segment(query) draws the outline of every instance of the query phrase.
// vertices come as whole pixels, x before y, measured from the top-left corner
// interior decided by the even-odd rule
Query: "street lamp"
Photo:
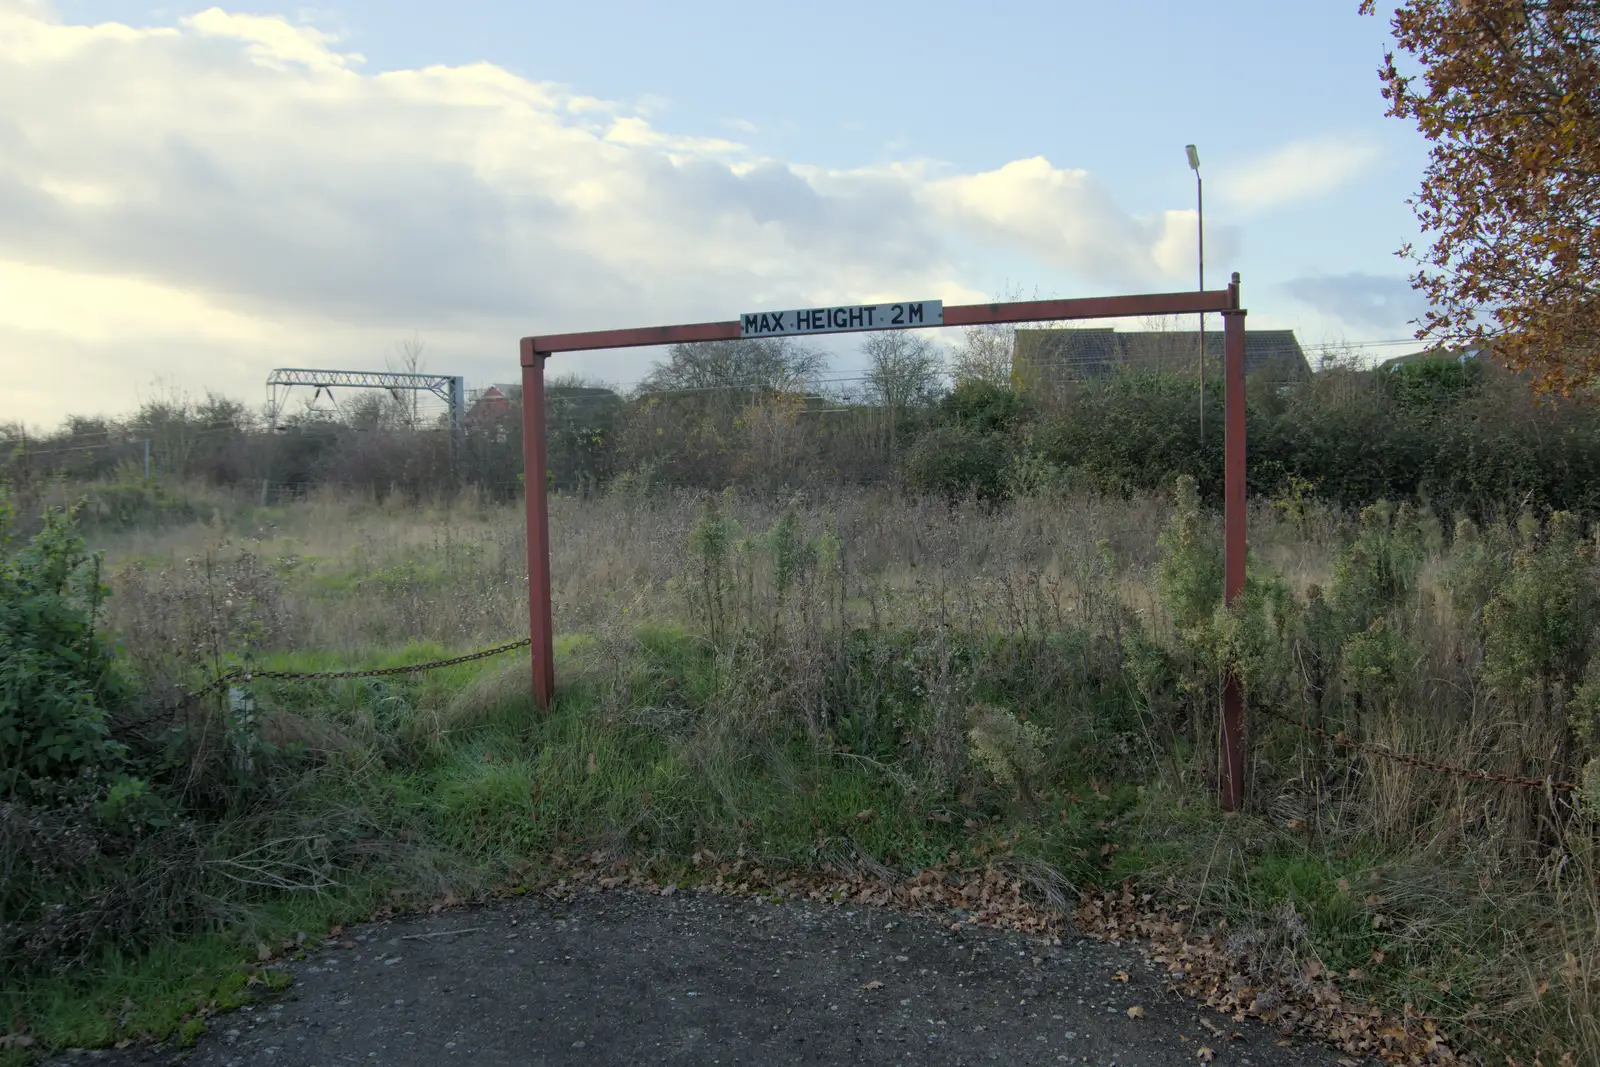
[[[1197,147],[1193,144],[1187,144],[1186,151],[1189,166],[1196,173],[1198,232],[1199,290],[1204,291],[1203,197],[1203,189],[1200,171],[1200,163]],[[1205,338],[1204,313],[1198,315],[1199,323],[1199,377],[1200,389],[1199,406],[1200,440],[1203,447],[1205,438],[1205,359],[1204,348]]]

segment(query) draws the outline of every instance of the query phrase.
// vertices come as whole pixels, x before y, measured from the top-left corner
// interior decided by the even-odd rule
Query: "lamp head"
[[[1185,146],[1189,165],[1194,170],[1198,173],[1200,166],[1200,162],[1197,148],[1193,143]]]

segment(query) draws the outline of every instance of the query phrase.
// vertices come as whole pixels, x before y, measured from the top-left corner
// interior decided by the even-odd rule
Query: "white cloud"
[[[311,27],[292,25],[278,18],[226,13],[218,8],[211,8],[182,20],[182,24],[203,36],[230,39],[248,44],[247,55],[256,62],[275,70],[282,70],[289,64],[300,64],[311,70],[323,71],[340,70],[364,63],[364,58],[356,53],[337,53],[330,46],[337,43],[337,37]]]
[[[1240,166],[1223,170],[1218,183],[1226,200],[1240,209],[1267,209],[1324,195],[1364,175],[1380,157],[1378,147],[1368,139],[1332,135],[1292,142],[1271,153]]]
[[[1105,185],[1083,170],[1060,170],[1041,157],[1012,162],[995,171],[930,181],[924,186],[923,197],[940,208],[951,224],[985,233],[993,239],[1024,249],[1045,262],[1085,277],[1097,277],[1125,288],[1137,288],[1156,280],[1187,276],[1194,259],[1195,213],[1171,210],[1153,218],[1134,218],[1119,208]],[[1220,255],[1234,244],[1232,231],[1213,234]]]
[[[433,363],[481,379],[505,378],[520,334],[727,317],[744,310],[902,296],[976,300],[972,247],[1017,250],[1102,288],[1170,288],[1187,284],[1190,214],[1131,217],[1093,175],[1028,158],[979,174],[953,174],[927,163],[832,171],[760,157],[733,140],[658,130],[648,112],[519,77],[490,63],[367,74],[332,34],[278,18],[205,10],[170,28],[61,25],[43,4],[0,0],[0,366],[15,384],[0,417],[52,420],[67,410],[123,410],[132,391],[156,377],[251,396],[272,365],[377,366],[413,328],[432,341]],[[641,369],[637,355],[598,358],[595,369],[629,379]]]

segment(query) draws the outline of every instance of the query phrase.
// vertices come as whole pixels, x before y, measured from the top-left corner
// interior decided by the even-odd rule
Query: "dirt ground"
[[[687,893],[667,897],[613,892],[563,901],[524,899],[356,928],[293,965],[294,983],[278,999],[215,1018],[194,1049],[153,1048],[71,1053],[52,1059],[55,1064],[189,1063],[198,1067],[479,1064],[1078,1064],[1163,1067],[1211,1062],[1264,1067],[1353,1064],[1329,1049],[1293,1042],[1258,1024],[1235,1023],[1164,989],[1160,975],[1143,963],[1135,949],[1076,939],[1060,943],[975,929],[954,930],[885,910],[770,903]]]

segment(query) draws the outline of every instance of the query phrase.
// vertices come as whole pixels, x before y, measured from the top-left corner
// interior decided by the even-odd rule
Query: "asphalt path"
[[[1202,1064],[1337,1067],[1354,1062],[1323,1046],[1293,1041],[1260,1024],[1232,1021],[1172,992],[1132,947],[1073,938],[1060,943],[971,927],[956,931],[893,911],[679,893],[669,897],[614,890],[564,901],[524,898],[353,928],[290,965],[294,982],[278,997],[217,1018],[193,1048],[152,1047],[63,1054],[51,1063],[187,1063],[199,1067],[334,1067],[340,1065],[1075,1064],[1163,1067]]]

